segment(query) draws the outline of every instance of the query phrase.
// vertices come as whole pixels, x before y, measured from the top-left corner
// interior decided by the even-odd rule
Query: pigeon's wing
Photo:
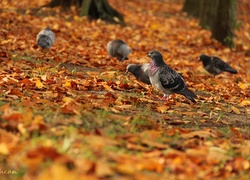
[[[52,46],[55,40],[55,36],[54,32],[49,29],[46,28],[46,29],[40,31],[37,35],[37,39],[38,45],[39,45],[44,48],[48,48]]]
[[[53,31],[49,29],[45,29],[43,32],[44,35],[48,36],[51,40],[52,44],[51,45],[54,43],[55,39],[55,35]]]
[[[195,99],[197,97],[193,92],[188,89],[184,80],[181,75],[172,69],[168,67],[164,67],[159,74],[159,78],[161,83],[163,87],[174,93],[180,94],[184,96],[190,100],[194,103],[196,102]]]
[[[215,56],[211,57],[212,62],[216,68],[223,69],[227,66],[227,64],[219,58],[217,57],[213,57]]]
[[[52,44],[53,44],[55,40],[55,36],[54,32],[50,30],[48,33],[48,35],[50,38],[52,42]]]
[[[122,60],[128,59],[128,57],[127,57],[130,52],[130,50],[129,45],[128,47],[125,43],[121,43],[121,45],[120,43],[117,49],[117,56],[121,56],[122,58]]]
[[[51,44],[52,45],[51,39],[47,36],[45,35],[41,35],[41,37],[40,35],[37,43],[37,45],[42,47],[43,48],[48,48],[46,49],[50,48]]]
[[[148,67],[149,69],[149,64],[143,64],[140,69],[140,73],[139,77],[141,77],[139,79],[143,82],[147,84],[151,84],[149,77],[149,72]]]
[[[236,73],[238,72],[234,69],[228,64],[220,59],[221,58],[215,57],[211,57],[215,67],[224,71],[227,71],[232,73]]]
[[[45,30],[41,30],[37,35],[36,40],[37,38],[37,42],[41,36],[44,35],[46,34],[44,34]]]
[[[173,92],[177,92],[181,91],[186,88],[186,84],[183,78],[174,70],[167,66],[165,66],[160,69],[159,75],[159,79],[163,88],[167,89]]]

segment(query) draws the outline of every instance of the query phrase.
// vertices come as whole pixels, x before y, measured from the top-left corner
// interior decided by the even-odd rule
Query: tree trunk
[[[234,46],[234,41],[233,41],[235,25],[236,21],[236,4],[237,0],[219,0],[217,15],[215,21],[214,26],[212,29],[212,36],[224,45],[225,45],[231,48]]]
[[[199,16],[200,22],[199,21],[200,26],[204,28],[205,29],[213,29],[215,21],[217,14],[219,0],[200,0]]]
[[[61,6],[65,9],[69,8],[70,6],[75,5],[76,7],[80,7],[83,0],[52,0],[48,5],[48,6],[53,8],[54,7]]]
[[[231,48],[232,47],[234,46],[233,38],[234,36],[234,32],[236,20],[236,6],[237,0],[185,0],[183,8],[183,11],[187,12],[188,14],[189,15],[200,19],[200,26],[206,29],[210,29],[212,33],[212,37],[214,38],[223,44]]]
[[[73,5],[80,9],[80,16],[87,16],[91,19],[100,19],[113,23],[122,24],[120,25],[125,25],[125,23],[123,17],[120,13],[110,6],[107,0],[53,0],[46,6],[52,7],[61,6],[66,9]]]
[[[110,6],[107,0],[83,0],[82,6],[81,7],[80,16],[85,16],[86,14],[89,18],[94,19],[96,19],[101,18],[99,19],[105,20],[112,23],[117,23],[123,25],[125,25],[125,23],[122,15]]]
[[[188,14],[190,16],[197,18],[199,17],[199,8],[198,8],[200,5],[200,1],[202,0],[185,0],[184,5],[182,10]]]

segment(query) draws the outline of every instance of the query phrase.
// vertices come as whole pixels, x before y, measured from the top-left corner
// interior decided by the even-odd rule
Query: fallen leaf
[[[7,143],[0,143],[0,154],[4,155],[8,155],[9,154],[9,150],[6,144]]]
[[[157,111],[161,113],[166,113],[166,111],[171,107],[164,105],[162,106],[160,106],[156,108]]]
[[[115,106],[115,109],[120,110],[124,110],[131,109],[132,105],[118,105],[120,106]]]
[[[192,138],[196,137],[205,138],[213,137],[217,137],[216,135],[208,131],[195,131],[191,132],[184,134],[179,135],[184,138]]]
[[[69,180],[67,179],[74,180],[78,180],[79,178],[79,177],[78,173],[74,170],[69,170],[65,165],[57,163],[54,164],[52,163],[51,167],[50,167],[45,170],[41,172],[37,179],[40,180],[49,180],[47,179],[54,180],[59,180],[57,179],[64,180]]]
[[[233,111],[237,114],[240,114],[240,111],[237,107],[233,106],[231,107]]]
[[[250,100],[244,100],[238,105],[243,106],[250,106]]]
[[[38,89],[42,89],[44,86],[40,80],[41,79],[36,79],[36,83],[35,81],[36,85],[36,86]]]

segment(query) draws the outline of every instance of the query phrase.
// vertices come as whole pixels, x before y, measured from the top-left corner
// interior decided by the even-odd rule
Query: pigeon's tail
[[[195,98],[197,98],[197,95],[195,93],[188,89],[186,89],[180,92],[179,93],[186,97],[186,98],[190,100],[194,103],[196,103]]]
[[[229,66],[227,67],[223,70],[234,74],[238,73],[237,70],[233,69],[233,68]]]
[[[37,45],[43,48],[43,49],[46,48],[47,49],[51,47],[52,46],[52,42],[49,36],[45,35],[41,35],[38,40]]]

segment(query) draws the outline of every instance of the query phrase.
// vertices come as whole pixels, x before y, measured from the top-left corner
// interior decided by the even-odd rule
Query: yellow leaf
[[[64,180],[68,179],[75,180],[79,179],[77,172],[73,170],[68,170],[67,167],[61,164],[56,163],[53,163],[51,167],[46,169],[45,171],[41,172],[37,179],[41,180],[45,180],[49,179],[52,180],[56,180],[61,179],[59,180]]]
[[[2,45],[7,44],[13,41],[11,40],[13,39],[9,39],[5,40],[2,40],[1,43]]]
[[[44,87],[44,86],[40,80],[41,79],[37,79],[36,82],[36,87],[40,89]]]
[[[115,71],[104,71],[106,72],[102,72],[100,76],[103,78],[106,77],[104,78],[109,78],[110,79],[115,77],[117,72]]]
[[[159,24],[155,23],[152,23],[150,26],[151,29],[154,30],[159,29]]]
[[[237,107],[233,106],[231,107],[233,111],[237,114],[240,114],[240,111]]]
[[[105,84],[102,86],[108,91],[114,92],[114,90],[109,86]]]
[[[39,115],[35,115],[33,122],[33,124],[43,124],[44,123],[43,118],[43,116]]]
[[[4,155],[8,155],[9,154],[9,150],[6,144],[7,143],[0,143],[0,154]]]
[[[47,75],[42,75],[40,76],[43,81],[46,81],[47,79]]]
[[[68,103],[72,102],[74,100],[71,98],[67,97],[63,97],[62,100],[63,102]]]
[[[243,90],[247,89],[250,85],[249,83],[239,83],[239,87]]]
[[[21,134],[25,134],[26,132],[26,130],[23,123],[19,123],[17,127],[17,128]]]
[[[71,82],[70,81],[66,81],[64,85],[63,83],[63,87],[71,87]]]
[[[114,172],[111,168],[107,162],[102,159],[96,163],[96,167],[95,172],[96,170],[96,175],[99,177],[105,177],[110,176],[114,174]]]
[[[133,106],[131,105],[118,105],[120,106],[115,106],[116,109],[121,110],[125,109],[129,109]]]
[[[243,106],[249,106],[250,104],[250,100],[244,100],[238,105]]]

